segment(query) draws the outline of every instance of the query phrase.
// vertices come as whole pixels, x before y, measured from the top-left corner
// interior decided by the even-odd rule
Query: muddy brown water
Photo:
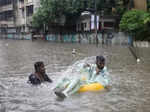
[[[130,52],[127,46],[113,46],[109,47],[103,46],[96,47],[95,45],[85,44],[58,43],[53,43],[40,41],[36,41],[32,42],[28,40],[0,40],[0,112],[150,112],[150,52],[150,48],[140,48],[139,50],[140,52],[141,62],[137,64],[136,61]],[[66,70],[68,66],[72,66],[74,63],[89,57],[95,56],[101,54],[105,56],[107,60],[107,64],[109,72],[110,72],[111,84],[112,87],[110,91],[96,92],[89,92],[77,94],[71,96],[62,101],[58,100],[54,93],[53,94],[52,88],[61,76],[62,72]],[[49,77],[53,79],[53,84],[45,83],[39,86],[33,86],[27,83],[28,77],[30,73],[34,72],[33,66],[34,62],[39,60],[44,62],[46,66],[46,71]],[[78,53],[74,57],[72,54],[72,49],[76,49]]]

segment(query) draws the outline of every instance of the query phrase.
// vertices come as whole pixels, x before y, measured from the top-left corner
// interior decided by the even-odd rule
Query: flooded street
[[[150,112],[150,48],[140,48],[139,53],[141,58],[141,62],[137,64],[135,59],[129,50],[127,46],[122,46],[102,47],[91,44],[82,44],[60,43],[55,43],[39,41],[19,40],[0,40],[0,112]],[[52,90],[52,89],[57,81],[61,76],[61,75],[67,68],[80,60],[84,60],[85,58],[95,56],[100,54],[106,56],[108,69],[110,73],[111,83],[112,87],[110,91],[78,93],[69,97],[62,101],[58,100]],[[35,61],[44,61],[46,67],[46,71],[48,75],[53,81],[53,83],[44,83],[39,86],[33,86],[27,83],[28,77],[34,70],[33,66]],[[72,54],[72,49],[76,49],[78,53],[74,57]]]

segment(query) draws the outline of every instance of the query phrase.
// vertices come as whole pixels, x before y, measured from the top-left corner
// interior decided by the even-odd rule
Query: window
[[[29,5],[31,6],[27,6],[27,16],[32,16],[33,12],[33,5]]]
[[[7,11],[0,13],[0,20],[4,21],[8,21],[12,20],[13,16],[13,11]]]
[[[24,7],[22,10],[22,16],[24,19],[25,14],[24,16]]]
[[[104,27],[113,27],[114,23],[112,22],[104,22]]]
[[[12,3],[12,0],[0,0],[0,6],[2,6],[7,5]]]

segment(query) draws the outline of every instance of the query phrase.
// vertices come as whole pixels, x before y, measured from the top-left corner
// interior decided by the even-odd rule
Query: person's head
[[[39,72],[40,73],[45,74],[45,67],[43,62],[41,61],[37,61],[39,62],[35,62],[34,66],[35,70],[35,72]]]
[[[102,56],[96,56],[96,64],[98,69],[103,69],[105,65],[105,58]]]

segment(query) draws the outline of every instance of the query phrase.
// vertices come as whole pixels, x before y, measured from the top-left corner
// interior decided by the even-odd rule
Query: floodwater
[[[150,52],[150,48],[140,48],[139,53],[141,58],[141,62],[137,64],[135,59],[129,50],[127,46],[120,46],[104,47],[86,44],[56,43],[45,42],[41,41],[36,41],[32,42],[27,40],[0,40],[0,112],[150,112]],[[93,56],[99,55],[100,54],[105,56],[107,60],[107,64],[110,75],[111,83],[111,87],[110,91],[96,92],[92,92],[78,93],[71,96],[63,100],[59,100],[55,95],[52,90],[52,89],[57,81],[68,68],[81,61],[86,59],[87,61],[92,59],[94,60]],[[46,68],[47,73],[49,77],[53,79],[53,83],[44,83],[38,86],[33,86],[27,83],[28,77],[30,73],[34,72],[33,65],[37,61],[44,61]],[[76,55],[72,55],[72,49],[76,49],[78,53]],[[69,74],[70,76],[73,74]]]

